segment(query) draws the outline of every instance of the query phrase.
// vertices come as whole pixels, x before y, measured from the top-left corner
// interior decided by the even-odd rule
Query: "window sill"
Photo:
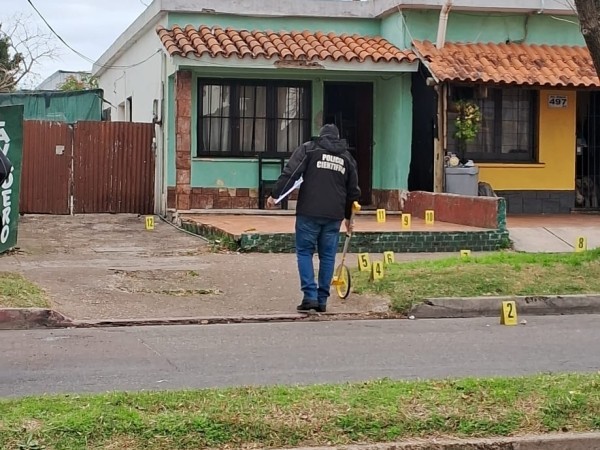
[[[203,162],[257,162],[259,158],[256,156],[230,156],[224,155],[222,156],[200,156],[192,157],[192,161]],[[292,155],[283,155],[281,156],[265,156],[262,160],[268,162],[272,160],[277,161],[283,158],[287,161]]]
[[[257,160],[257,158],[244,157],[234,156],[224,156],[220,157],[216,156],[203,156],[199,157],[192,157],[192,161],[203,162],[220,162],[224,161],[233,162],[244,162],[248,161]]]
[[[546,167],[545,163],[532,163],[528,162],[526,163],[508,162],[504,163],[500,162],[482,162],[480,163],[475,163],[475,165],[481,168],[507,168],[530,169],[542,169]]]

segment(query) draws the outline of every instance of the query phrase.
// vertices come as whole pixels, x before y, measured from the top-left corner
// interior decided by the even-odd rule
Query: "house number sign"
[[[559,95],[549,95],[548,98],[548,106],[551,108],[566,108],[568,104],[567,101],[567,96]]]

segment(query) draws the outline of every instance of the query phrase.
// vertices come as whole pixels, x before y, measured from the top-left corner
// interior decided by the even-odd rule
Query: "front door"
[[[334,123],[338,128],[342,139],[346,139],[350,152],[357,162],[359,183],[361,193],[360,204],[365,205],[371,205],[372,175],[373,109],[373,87],[371,83],[325,83],[324,98],[324,124]]]

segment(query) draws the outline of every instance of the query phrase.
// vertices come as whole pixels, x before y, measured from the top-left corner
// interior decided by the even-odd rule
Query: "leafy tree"
[[[58,86],[58,89],[64,91],[89,90],[98,88],[98,79],[94,76],[87,74],[83,74],[80,79],[74,75],[69,75],[63,83]]]
[[[16,74],[23,60],[21,53],[13,53],[12,56],[10,52],[11,46],[11,42],[9,37],[3,34],[0,27],[0,92],[13,90],[16,83]]]

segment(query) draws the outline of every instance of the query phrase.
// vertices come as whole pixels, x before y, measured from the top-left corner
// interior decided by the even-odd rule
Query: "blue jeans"
[[[318,218],[299,215],[296,218],[296,246],[297,260],[301,286],[303,293],[303,301],[308,302],[318,301],[319,305],[326,305],[330,292],[330,287],[334,272],[336,255],[338,246],[341,220]],[[315,280],[313,261],[314,250],[318,250],[319,259],[318,286]]]

